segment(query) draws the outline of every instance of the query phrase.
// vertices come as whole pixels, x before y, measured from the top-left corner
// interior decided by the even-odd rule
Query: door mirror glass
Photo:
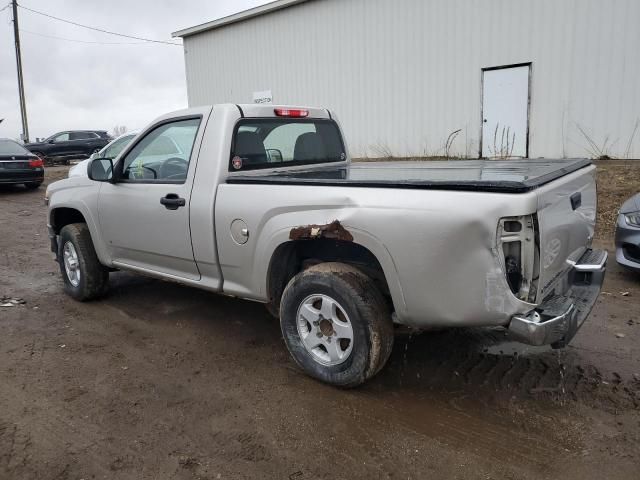
[[[87,171],[89,179],[100,182],[111,182],[113,178],[113,163],[112,159],[108,158],[95,158],[89,162]]]

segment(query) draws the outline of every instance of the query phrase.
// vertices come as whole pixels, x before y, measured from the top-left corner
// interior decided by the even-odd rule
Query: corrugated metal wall
[[[193,106],[219,102],[251,103],[253,91],[272,90],[275,103],[325,106],[339,113],[353,156],[407,156],[440,154],[450,131],[462,129],[453,146],[453,153],[478,157],[481,126],[481,68],[532,61],[529,157],[593,156],[600,153],[612,156],[640,158],[640,126],[631,145],[629,141],[640,118],[640,0],[315,0],[249,20],[185,38],[185,51],[189,103]]]

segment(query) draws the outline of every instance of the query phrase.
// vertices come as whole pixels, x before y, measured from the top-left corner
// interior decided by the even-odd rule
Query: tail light
[[[535,215],[516,217],[507,217],[500,220],[498,227],[498,246],[502,257],[505,275],[508,285],[515,296],[521,300],[534,304],[536,297],[540,266],[539,261],[539,237],[537,219]]]
[[[29,167],[32,168],[39,168],[43,167],[43,160],[39,158],[35,159],[34,159],[29,162]]]
[[[303,118],[308,117],[310,111],[302,109],[291,109],[275,108],[274,113],[278,116],[282,117]]]

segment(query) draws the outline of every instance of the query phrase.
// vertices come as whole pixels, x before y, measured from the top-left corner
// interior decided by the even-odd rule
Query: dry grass
[[[596,236],[602,240],[613,241],[616,223],[619,209],[624,202],[633,195],[640,192],[640,160],[599,160],[594,162],[597,167],[598,195],[598,207]]]

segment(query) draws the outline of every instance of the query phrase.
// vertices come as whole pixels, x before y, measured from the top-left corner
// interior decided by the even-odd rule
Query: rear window
[[[19,156],[32,155],[30,152],[16,142],[9,140],[0,140],[0,155]]]
[[[342,161],[346,159],[346,153],[340,132],[335,122],[330,120],[296,119],[276,118],[278,119],[245,119],[238,122],[235,131],[231,154],[229,169],[231,171],[258,169]]]

